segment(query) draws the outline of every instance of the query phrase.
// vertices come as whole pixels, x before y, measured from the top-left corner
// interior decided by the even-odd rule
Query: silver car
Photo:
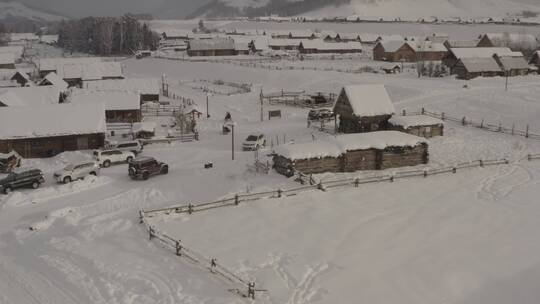
[[[83,162],[75,164],[70,164],[61,170],[54,173],[54,177],[57,182],[62,183],[69,183],[74,180],[81,179],[89,175],[93,175],[97,176],[100,172],[100,166],[95,162],[90,161],[86,162]]]

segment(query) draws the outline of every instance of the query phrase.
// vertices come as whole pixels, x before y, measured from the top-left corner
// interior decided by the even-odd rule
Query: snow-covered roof
[[[15,57],[13,53],[0,53],[0,65],[7,65],[14,64],[15,62]]]
[[[99,90],[109,90],[116,91],[116,90],[136,92],[140,94],[145,94],[158,95],[160,92],[160,85],[158,79],[154,78],[129,78],[125,79],[101,80],[86,82],[83,86],[88,89]]]
[[[406,42],[405,41],[393,40],[387,41],[389,40],[384,40],[378,43],[383,47],[385,52],[389,52],[390,53],[395,52],[401,48],[402,46],[406,45]]]
[[[68,101],[73,104],[93,104],[101,102],[105,104],[105,110],[136,110],[140,109],[140,95],[131,91],[98,91],[86,89],[74,89],[69,93]]]
[[[424,115],[412,115],[410,116],[392,116],[389,121],[389,123],[395,126],[400,126],[406,129],[410,127],[423,126],[443,125],[443,121],[439,119]]]
[[[10,139],[61,136],[69,135],[102,133],[106,132],[105,112],[102,103],[95,104],[75,105],[66,104],[48,105],[39,105],[31,107],[6,107],[0,108],[0,121],[2,121],[2,128],[0,128],[0,139]]]
[[[92,63],[82,63],[66,64],[58,66],[56,71],[59,77],[63,79],[71,79],[94,80],[100,80],[106,78],[110,78],[123,77],[122,68],[121,63],[117,62],[96,62]]]
[[[0,53],[12,53],[15,57],[16,58],[21,58],[24,52],[24,47],[22,46],[4,46],[0,47]]]
[[[56,71],[58,66],[69,64],[91,64],[102,61],[102,57],[69,57],[67,58],[62,57],[58,58],[44,58],[40,59],[38,64],[39,70],[44,71]]]
[[[300,40],[286,39],[268,39],[268,41],[267,45],[272,47],[298,47],[300,43]]]
[[[229,38],[213,38],[215,39],[193,40],[189,41],[189,49],[194,51],[207,50],[235,50],[234,40]]]
[[[55,43],[58,41],[59,35],[43,35],[40,37],[40,41],[46,43],[50,44]]]
[[[351,85],[343,87],[343,91],[347,97],[350,104],[353,110],[353,114],[360,117],[369,116],[388,115],[392,115],[395,113],[395,109],[384,85],[376,85],[371,84],[367,85]]]
[[[10,41],[14,41],[12,42],[19,41],[34,41],[39,40],[39,38],[36,34],[32,33],[11,33],[10,36]]]
[[[498,59],[502,65],[504,70],[515,70],[519,69],[521,70],[525,70],[529,68],[529,64],[528,63],[525,59],[524,57],[515,57],[499,56]]]
[[[335,50],[335,51],[344,50],[362,50],[362,44],[359,42],[325,42],[324,40],[316,39],[311,40],[301,40],[301,44],[304,49],[310,49],[330,51]]]
[[[338,33],[340,39],[345,40],[355,40],[359,39],[359,34],[357,33]]]
[[[513,56],[514,52],[510,48],[504,47],[476,47],[474,48],[451,48],[450,50],[454,55],[457,59],[468,58],[484,58],[491,57],[495,54],[498,54],[500,56]]]
[[[461,58],[460,60],[466,68],[468,72],[502,72],[501,68],[493,57],[484,58],[486,57],[478,58]]]
[[[0,102],[10,107],[21,106],[31,106],[33,107],[39,105],[53,105],[59,103],[60,91],[58,88],[51,86],[35,86],[31,87],[20,87],[0,89]]]
[[[375,149],[382,150],[391,147],[413,147],[428,141],[424,138],[397,131],[376,131],[378,132],[359,133],[342,135],[335,137],[329,137],[312,142],[306,143],[297,143],[278,146],[275,150],[276,154],[292,160],[332,157],[338,157],[344,154],[348,151]]]
[[[411,41],[407,42],[411,47],[417,51],[424,52],[447,52],[448,50],[444,44],[440,42],[435,42],[422,40],[419,40],[415,41]]]
[[[371,33],[360,33],[359,35],[360,41],[365,43],[366,42],[375,42],[381,39],[381,36],[377,34]]]
[[[42,85],[45,83],[49,83],[53,86],[54,86],[60,90],[63,91],[67,90],[68,86],[68,83],[66,82],[55,73],[51,72],[52,73],[47,74],[40,84]]]
[[[478,40],[446,40],[446,41],[451,48],[474,48],[477,46],[478,42]]]
[[[132,130],[132,132],[137,133],[142,131],[145,132],[155,132],[156,124],[157,126],[156,122],[150,121],[146,121],[148,122],[137,122],[133,123]]]
[[[163,31],[163,34],[168,38],[185,38],[187,39],[193,37],[194,33],[193,32],[189,30],[171,29],[167,29]]]

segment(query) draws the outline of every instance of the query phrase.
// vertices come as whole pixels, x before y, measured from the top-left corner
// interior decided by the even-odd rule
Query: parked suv
[[[0,189],[3,193],[7,194],[11,192],[15,189],[25,187],[31,187],[36,190],[45,180],[42,171],[38,169],[23,169],[21,170],[16,170],[10,173],[4,178],[0,180]]]
[[[61,182],[67,184],[74,180],[81,179],[89,175],[97,176],[100,170],[99,166],[96,162],[88,161],[90,162],[85,162],[74,164],[70,164],[61,170],[54,173],[54,177],[57,182]]]
[[[132,179],[142,178],[143,180],[147,180],[151,175],[162,174],[168,174],[168,165],[162,162],[160,162],[155,159],[151,157],[142,157],[136,159],[130,163],[128,171],[129,175]]]
[[[135,140],[131,141],[125,141],[116,143],[111,145],[111,149],[114,149],[124,151],[130,151],[134,153],[136,155],[142,152],[143,150],[143,145],[138,140]]]
[[[244,151],[252,151],[257,150],[265,146],[266,146],[266,140],[264,135],[262,134],[252,134],[247,137],[242,146]]]
[[[115,163],[131,162],[135,157],[134,153],[130,151],[123,151],[115,149],[111,150],[96,150],[93,154],[95,159],[100,167],[108,167]]]

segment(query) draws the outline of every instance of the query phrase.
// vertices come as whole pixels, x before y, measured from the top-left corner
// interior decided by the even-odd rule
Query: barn
[[[388,119],[396,112],[384,85],[350,85],[342,88],[334,108],[334,112],[339,120],[339,127],[338,131],[344,133],[357,133],[370,132],[382,130],[387,130]]]
[[[417,55],[415,50],[409,43],[402,41],[389,41],[385,42],[383,41],[377,43],[373,49],[373,59],[377,61],[406,62],[417,62]]]
[[[203,39],[191,40],[188,47],[187,52],[189,56],[232,56],[236,54],[234,40],[229,38],[216,38],[212,39]]]
[[[102,103],[87,105],[68,105],[64,104],[52,105],[42,105],[30,107],[8,107],[0,108],[0,121],[2,121],[2,128],[0,128],[0,153],[5,153],[15,150],[22,156],[27,158],[50,157],[65,151],[95,149],[103,147],[106,129],[105,116]]]
[[[323,54],[332,53],[336,54],[357,53],[362,53],[362,44],[359,42],[325,42],[322,40],[304,40],[300,42],[298,49],[300,53],[305,54]]]
[[[452,74],[456,74],[457,78],[467,80],[472,79],[478,77],[487,77],[502,76],[503,72],[501,68],[493,57],[488,57],[486,58],[465,58],[459,59],[457,63],[453,66],[452,70]]]
[[[494,54],[498,54],[500,56],[513,56],[517,55],[513,51],[506,47],[481,48],[477,47],[472,48],[468,47],[463,47],[459,48],[450,48],[449,51],[442,60],[443,64],[452,70],[456,64],[460,59],[469,58],[488,58],[493,57]],[[454,74],[453,70],[451,74]]]
[[[127,79],[113,80],[99,80],[85,83],[84,88],[97,91],[127,91],[139,93],[141,103],[148,102],[159,102],[160,98],[160,84],[158,79],[154,78],[125,78]]]
[[[510,76],[523,76],[529,73],[530,68],[528,63],[523,56],[500,56],[494,53],[493,57],[503,71],[505,75]],[[520,52],[515,52],[520,54]]]
[[[410,116],[393,116],[389,121],[389,129],[406,133],[426,138],[430,138],[436,136],[443,136],[444,130],[444,124],[442,120],[424,115],[412,115]]]
[[[107,123],[129,123],[140,122],[142,117],[141,110],[140,95],[136,93],[128,91],[97,91],[86,89],[73,89],[67,99],[71,104],[94,104],[102,102],[105,104],[105,114]]]
[[[331,137],[308,143],[291,144],[280,146],[276,149],[273,159],[275,171],[286,176],[291,176],[296,170],[305,174],[316,174],[328,172],[353,172],[361,170],[378,170],[423,164],[427,163],[429,158],[427,141],[423,138],[396,131],[381,131],[369,133],[340,135],[336,137]]]

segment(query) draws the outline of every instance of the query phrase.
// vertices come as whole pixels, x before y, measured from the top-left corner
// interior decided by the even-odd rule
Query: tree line
[[[87,17],[82,19],[65,21],[60,22],[58,33],[59,34],[58,45],[68,51],[73,51],[93,54],[101,56],[134,54],[138,50],[143,50],[147,49],[154,50],[158,47],[159,37],[157,33],[153,32],[147,24],[139,22],[134,16],[129,14],[121,17]]]

